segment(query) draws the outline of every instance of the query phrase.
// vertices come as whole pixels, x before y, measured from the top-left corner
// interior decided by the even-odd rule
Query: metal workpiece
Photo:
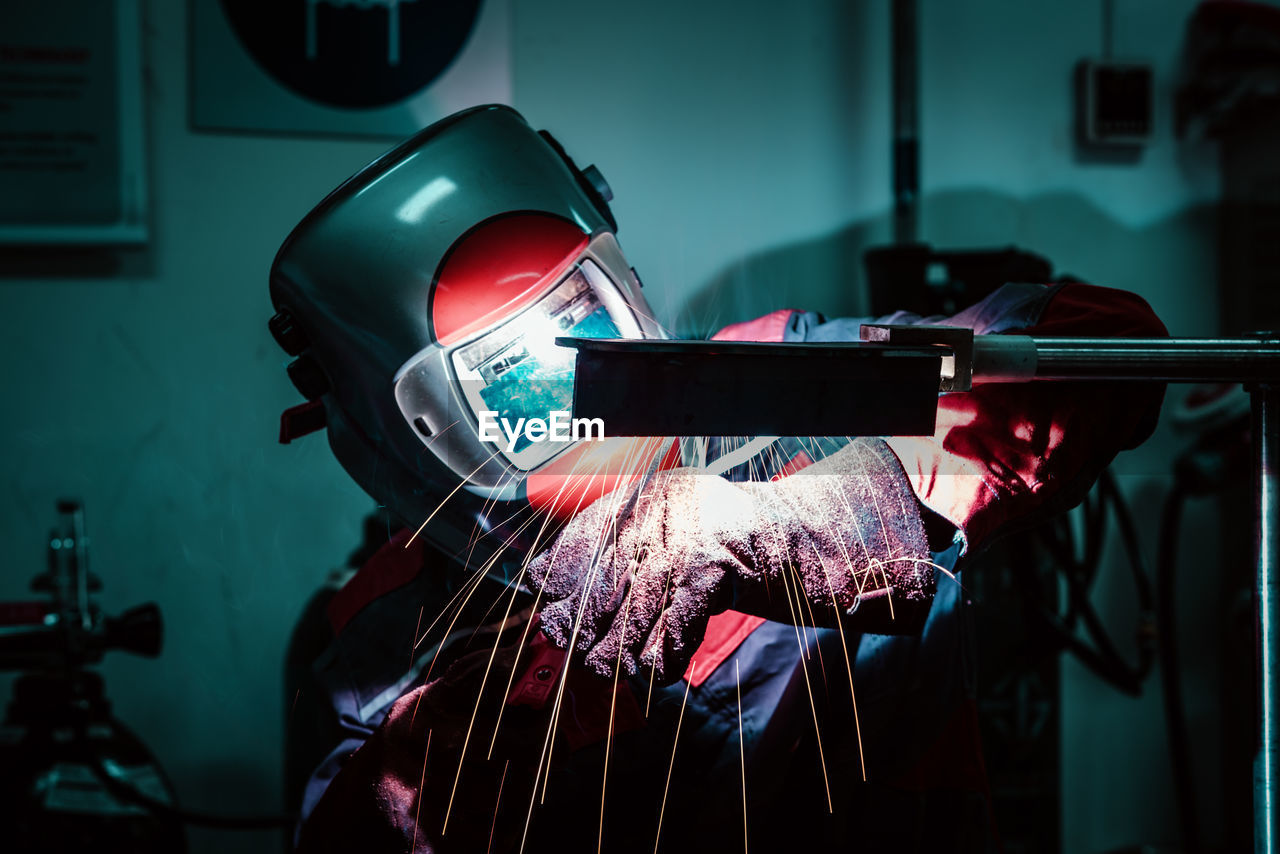
[[[925,325],[865,324],[860,328],[862,341],[888,346],[935,346],[950,352],[943,360],[939,391],[967,391],[972,384],[1075,379],[1180,382],[1249,382],[1280,378],[1280,337],[1272,334],[1238,338],[1066,338],[998,334],[978,335],[963,327]]]
[[[860,339],[865,343],[898,347],[937,347],[943,351],[937,390],[941,392],[966,391],[971,389],[975,362],[974,351],[976,338],[972,329],[965,327],[900,324],[861,324],[860,329]],[[991,336],[978,336],[984,339]]]
[[[1254,783],[1255,853],[1275,854],[1280,851],[1280,811],[1277,804],[1280,784],[1280,532],[1277,517],[1280,495],[1280,472],[1276,471],[1280,447],[1280,391],[1275,384],[1265,383],[1252,388],[1252,427],[1255,480],[1255,546],[1256,550],[1255,633],[1257,648],[1257,744],[1253,767]]]
[[[677,340],[591,339],[559,337],[556,344],[577,349],[573,399],[573,416],[601,419],[605,436],[714,436],[737,435],[802,436],[928,436],[934,434],[939,375],[946,350],[934,346],[890,347],[854,342],[812,344]],[[831,394],[833,381],[849,389],[849,394]]]
[[[985,382],[1025,382],[1036,378],[1037,358],[1036,342],[1032,337],[1013,335],[975,335],[970,327],[918,324],[863,324],[860,328],[861,340],[868,343],[897,347],[934,346],[944,351],[937,391],[942,392],[968,392],[974,384]]]
[[[985,335],[974,338],[971,374],[973,384],[1004,382],[1025,382],[1037,377],[1040,360],[1035,340],[1026,336],[1006,335]]]
[[[1037,358],[1036,379],[1102,379],[1177,382],[1248,382],[1280,379],[1280,338],[1268,336],[1255,338],[1032,338]],[[978,336],[979,340],[995,336]]]

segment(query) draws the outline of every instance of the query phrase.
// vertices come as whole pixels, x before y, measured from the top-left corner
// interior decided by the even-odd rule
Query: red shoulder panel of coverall
[[[326,610],[335,637],[359,611],[372,601],[412,581],[422,569],[425,556],[423,542],[420,538],[409,544],[412,532],[405,528],[392,536],[332,598]]]
[[[712,336],[712,340],[774,342],[780,342],[784,339],[785,327],[796,310],[784,309],[772,312],[755,319],[728,325],[720,330]]]

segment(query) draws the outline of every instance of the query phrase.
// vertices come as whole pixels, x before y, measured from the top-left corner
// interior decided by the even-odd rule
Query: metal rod
[[[1105,338],[1035,338],[1037,379],[1101,379],[1185,382],[1207,381],[1240,382],[1280,378],[1280,341],[1273,339],[1218,339],[1196,338],[1140,339]]]
[[[1280,495],[1280,473],[1277,469],[1277,453],[1280,449],[1280,393],[1275,385],[1261,384],[1252,390],[1257,566],[1255,601],[1255,623],[1257,654],[1258,729],[1254,762],[1254,849],[1257,854],[1277,854],[1280,837],[1278,832],[1277,787],[1280,783],[1280,531],[1277,527],[1277,499]]]

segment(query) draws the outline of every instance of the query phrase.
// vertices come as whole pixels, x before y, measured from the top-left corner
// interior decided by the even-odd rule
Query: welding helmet
[[[564,420],[572,405],[574,350],[555,346],[556,336],[639,338],[662,336],[615,238],[609,190],[594,166],[579,170],[550,135],[534,131],[516,111],[504,106],[483,106],[460,112],[432,125],[367,166],[326,197],[291,233],[276,256],[269,279],[275,314],[269,326],[280,345],[295,358],[288,373],[310,403],[286,413],[281,440],[325,425],[335,456],[365,490],[411,525],[432,518],[424,533],[454,553],[474,545],[477,533],[540,495],[556,493],[565,507],[563,478],[589,454]],[[510,428],[561,418],[548,433]]]

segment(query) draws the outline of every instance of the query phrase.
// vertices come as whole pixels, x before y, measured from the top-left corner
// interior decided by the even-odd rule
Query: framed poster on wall
[[[195,129],[402,138],[459,109],[485,103],[510,103],[509,0],[270,0],[190,0],[191,36],[191,121]]]
[[[5,0],[0,5],[0,244],[108,245],[144,243],[148,238],[139,0]]]

